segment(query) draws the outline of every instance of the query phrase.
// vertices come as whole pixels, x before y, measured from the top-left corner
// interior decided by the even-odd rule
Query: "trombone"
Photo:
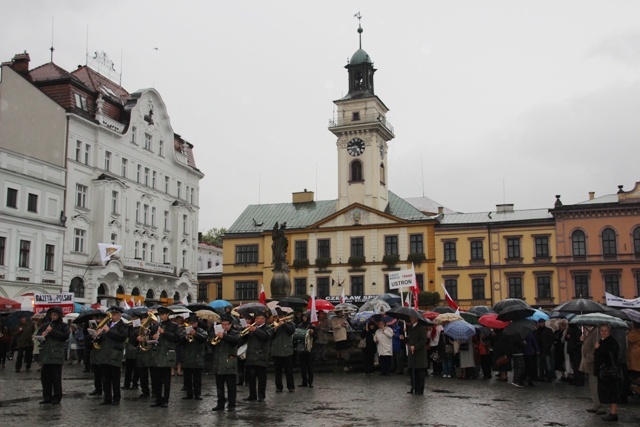
[[[294,314],[292,314],[279,319],[275,321],[270,325],[269,326],[275,330],[283,324],[294,320]]]

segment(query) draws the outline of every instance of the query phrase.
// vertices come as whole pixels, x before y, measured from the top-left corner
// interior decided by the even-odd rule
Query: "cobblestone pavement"
[[[15,426],[76,426],[99,425],[115,426],[164,424],[168,426],[208,426],[217,425],[250,426],[380,426],[391,425],[414,426],[596,426],[612,424],[601,421],[600,417],[586,412],[590,404],[587,387],[577,387],[562,383],[536,383],[536,387],[516,388],[509,384],[490,380],[467,380],[428,378],[424,396],[408,395],[408,377],[399,375],[388,377],[349,372],[318,373],[313,388],[297,388],[294,393],[275,393],[273,374],[268,375],[267,400],[263,403],[242,401],[248,394],[247,387],[239,387],[237,409],[234,413],[210,411],[216,405],[214,376],[205,376],[203,382],[203,401],[182,400],[181,377],[174,377],[169,408],[151,408],[149,399],[138,399],[139,390],[122,390],[123,400],[119,406],[99,406],[101,399],[87,395],[92,389],[92,374],[84,373],[81,366],[63,366],[64,397],[60,406],[40,405],[41,389],[38,372],[34,369],[30,372],[15,373],[9,364],[0,373],[0,425],[4,427]],[[640,426],[640,404],[637,400],[621,406],[617,426]]]

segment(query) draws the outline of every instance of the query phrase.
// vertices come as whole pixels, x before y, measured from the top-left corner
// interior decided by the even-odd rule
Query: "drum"
[[[244,344],[238,348],[237,353],[237,357],[242,360],[245,360],[246,358],[247,346],[248,348],[247,344]]]

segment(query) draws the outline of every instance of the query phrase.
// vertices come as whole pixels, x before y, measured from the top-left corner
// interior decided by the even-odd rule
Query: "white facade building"
[[[66,110],[66,195],[63,209],[66,220],[62,285],[58,290],[74,292],[78,301],[88,303],[116,297],[128,299],[132,295],[148,299],[195,300],[198,242],[197,243],[199,182],[204,175],[196,168],[191,145],[173,131],[165,105],[159,93],[151,88],[130,94],[117,84],[86,66],[69,73],[51,62],[24,74],[31,83]],[[113,243],[123,247],[121,252],[104,266],[98,254],[98,243]]]

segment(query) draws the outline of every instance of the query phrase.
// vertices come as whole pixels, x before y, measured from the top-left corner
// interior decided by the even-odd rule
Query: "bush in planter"
[[[353,256],[349,257],[348,262],[353,268],[358,268],[362,266],[365,262],[366,261],[365,257],[356,256]]]
[[[324,269],[331,264],[331,258],[316,258],[315,263],[316,267],[321,270]]]
[[[417,266],[421,265],[422,262],[426,261],[426,257],[424,253],[420,252],[422,253],[410,253],[407,258],[407,261],[412,263]]]
[[[418,295],[419,306],[425,306],[432,307],[438,305],[440,301],[440,294],[437,292],[420,291]]]
[[[391,268],[395,266],[399,261],[400,257],[396,254],[397,255],[384,255],[383,259],[383,263],[387,265],[388,268]]]
[[[293,264],[294,269],[298,270],[300,269],[307,268],[309,265],[309,260],[307,259],[294,259]]]

